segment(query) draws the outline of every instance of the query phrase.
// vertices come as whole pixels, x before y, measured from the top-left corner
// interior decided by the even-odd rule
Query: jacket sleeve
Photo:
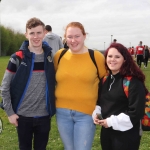
[[[59,49],[65,48],[64,47],[63,43],[60,37],[59,40]]]
[[[107,118],[107,122],[108,126],[113,128],[114,130],[125,131],[130,129],[137,123],[138,123],[143,116],[144,115],[145,101],[145,90],[143,84],[143,83],[136,79],[132,79],[129,86],[129,92],[128,103],[128,107],[127,111],[116,116],[115,115],[111,115],[111,116]]]
[[[145,95],[146,95],[144,86],[142,82],[137,79],[135,79],[133,78],[130,83],[129,88],[129,95],[128,99],[129,103],[127,112],[126,113],[130,118],[131,121],[133,125],[135,124],[143,117],[145,109],[145,100],[146,102]]]

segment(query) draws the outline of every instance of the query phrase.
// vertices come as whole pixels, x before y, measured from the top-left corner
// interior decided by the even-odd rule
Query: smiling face
[[[108,67],[112,72],[113,75],[114,73],[114,75],[118,73],[121,67],[124,62],[125,61],[123,55],[122,57],[121,52],[120,54],[116,48],[110,48],[107,55],[106,59],[106,63]]]
[[[66,36],[67,44],[72,52],[75,53],[79,53],[83,50],[84,46],[84,41],[86,37],[86,35],[83,35],[83,34],[80,28],[76,27],[68,27],[66,31]]]
[[[38,25],[40,26],[37,26],[33,28],[29,29],[28,27],[27,30],[25,34],[26,37],[29,41],[29,46],[33,48],[43,47],[42,46],[42,42],[45,35],[45,31],[42,25]]]

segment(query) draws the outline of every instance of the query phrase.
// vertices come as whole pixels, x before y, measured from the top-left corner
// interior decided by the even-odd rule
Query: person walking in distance
[[[115,39],[114,38],[113,43],[117,43],[117,39]]]
[[[133,46],[128,49],[128,50],[134,61],[135,52],[134,54],[134,47]]]
[[[51,117],[55,114],[55,99],[54,95],[55,85],[55,72],[51,54],[51,48],[46,44],[42,42],[45,35],[45,26],[43,22],[39,19],[34,17],[28,20],[26,24],[26,31],[25,35],[28,40],[24,42],[20,48],[20,50],[13,54],[9,62],[3,78],[2,85],[2,94],[4,110],[5,110],[8,116],[9,122],[14,125],[17,129],[19,144],[19,150],[32,150],[32,146],[35,150],[46,150],[47,143],[49,138],[50,124]],[[17,60],[21,60],[21,64],[17,67]],[[32,139],[33,141],[33,146],[32,145]]]
[[[136,56],[135,54],[136,57],[138,66],[141,68],[141,65],[143,61],[144,47],[143,45],[142,47],[142,42],[141,40],[139,44],[136,48]]]
[[[45,26],[46,34],[43,40],[44,41],[46,41],[52,49],[52,56],[54,56],[56,52],[60,49],[64,47],[62,40],[63,39],[59,38],[61,37],[56,34],[52,32],[52,27],[49,25],[47,25]]]
[[[144,58],[144,68],[147,68],[149,56],[150,56],[148,46],[146,44],[144,51],[144,56],[143,54]]]

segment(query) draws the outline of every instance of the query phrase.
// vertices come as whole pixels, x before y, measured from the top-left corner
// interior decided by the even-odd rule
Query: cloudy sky
[[[52,26],[53,32],[63,37],[65,26],[72,21],[76,21],[80,22],[84,25],[85,29],[88,34],[84,44],[90,48],[95,48],[101,50],[108,47],[112,39],[117,39],[117,42],[124,44],[127,47],[134,46],[138,45],[139,41],[143,41],[143,45],[148,45],[150,48],[150,0],[1,0],[0,6],[1,20],[1,24],[7,27],[11,27],[14,31],[18,31],[25,34],[25,25],[28,19],[32,17],[36,17],[41,19],[44,23]]]

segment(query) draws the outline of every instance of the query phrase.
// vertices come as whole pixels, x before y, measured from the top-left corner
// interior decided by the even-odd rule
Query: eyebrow
[[[106,56],[120,56],[122,55],[117,55],[109,54]]]

